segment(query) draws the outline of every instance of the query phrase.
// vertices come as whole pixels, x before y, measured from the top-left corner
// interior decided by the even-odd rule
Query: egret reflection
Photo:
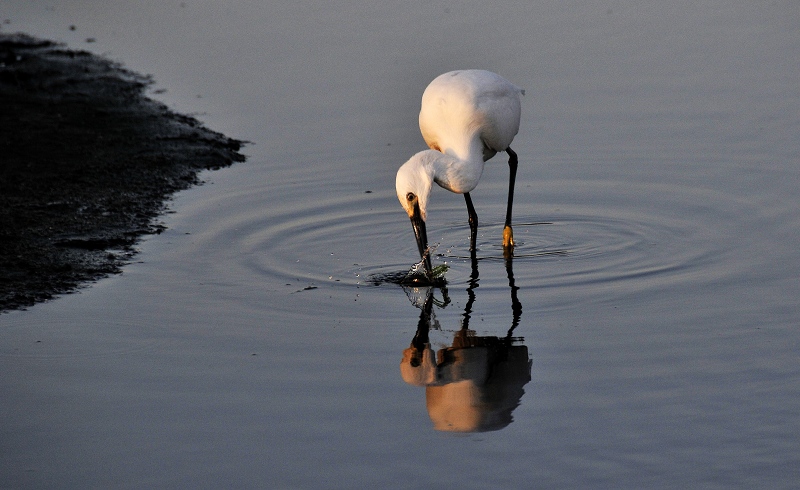
[[[468,297],[460,328],[454,333],[451,345],[434,352],[429,336],[430,330],[442,330],[435,317],[434,306],[445,308],[450,302],[446,288],[441,288],[442,299],[436,298],[433,288],[406,288],[409,298],[420,310],[418,325],[410,346],[403,353],[400,369],[404,381],[412,385],[425,386],[427,410],[436,430],[456,432],[483,432],[503,429],[513,421],[512,413],[519,404],[524,391],[523,387],[531,380],[531,362],[522,338],[512,336],[521,318],[522,307],[517,297],[518,288],[514,282],[511,256],[505,260],[511,292],[513,323],[504,336],[478,336],[469,326],[478,283],[477,260],[472,256],[472,272],[467,290]]]

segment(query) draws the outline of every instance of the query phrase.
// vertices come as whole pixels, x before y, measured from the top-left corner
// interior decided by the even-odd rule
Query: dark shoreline
[[[142,235],[160,233],[164,227],[154,222],[173,193],[199,183],[197,175],[201,170],[223,168],[246,158],[239,151],[243,143],[206,128],[195,119],[172,112],[166,106],[143,95],[153,80],[124,69],[121,65],[84,51],[66,50],[63,45],[18,34],[0,36],[0,312],[24,308],[74,290],[90,282],[119,271],[135,252],[133,247]]]

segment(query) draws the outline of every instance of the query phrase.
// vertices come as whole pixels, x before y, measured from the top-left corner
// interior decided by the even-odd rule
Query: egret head
[[[401,166],[397,173],[396,180],[396,190],[399,201],[411,220],[420,254],[423,258],[428,247],[425,223],[426,219],[426,205],[433,181],[433,171],[426,153],[421,151]],[[425,263],[428,273],[431,269],[430,259],[428,256]]]
[[[396,190],[398,199],[410,218],[414,213],[415,206],[418,205],[420,214],[423,221],[427,219],[426,210],[427,202],[433,181],[433,174],[428,155],[429,151],[423,151],[415,155],[401,166],[397,172],[396,181]]]

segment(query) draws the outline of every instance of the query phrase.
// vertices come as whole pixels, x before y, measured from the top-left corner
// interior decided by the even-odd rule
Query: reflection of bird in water
[[[531,363],[526,345],[516,345],[523,340],[511,336],[518,324],[522,309],[517,298],[510,258],[506,262],[512,294],[513,323],[505,337],[487,336],[477,336],[468,327],[472,307],[475,297],[473,289],[477,286],[477,261],[473,258],[473,272],[468,290],[469,296],[461,329],[455,335],[451,346],[440,350],[435,354],[431,347],[428,334],[433,320],[433,293],[428,289],[426,301],[422,306],[417,330],[410,347],[404,351],[400,368],[403,379],[409,384],[426,387],[426,402],[429,415],[436,430],[462,432],[472,432],[498,430],[512,423],[512,412],[517,407],[524,392],[523,387],[530,379]]]
[[[432,81],[423,93],[419,118],[419,124],[424,139],[431,149],[417,153],[397,170],[396,189],[398,198],[411,219],[419,250],[429,277],[431,272],[430,258],[427,254],[426,217],[427,203],[433,181],[452,192],[464,194],[469,216],[471,234],[470,249],[475,251],[478,220],[469,192],[475,188],[482,174],[485,161],[504,150],[509,156],[510,175],[506,217],[503,235],[503,247],[509,255],[514,245],[511,223],[514,188],[518,158],[509,146],[519,129],[521,109],[520,98],[524,91],[495,73],[481,70],[464,70],[445,73]]]

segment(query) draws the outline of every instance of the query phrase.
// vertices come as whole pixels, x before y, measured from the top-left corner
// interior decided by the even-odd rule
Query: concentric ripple
[[[613,181],[551,181],[541,187],[525,186],[518,190],[515,211],[513,272],[517,286],[561,294],[567,290],[578,300],[591,290],[591,296],[609,298],[666,288],[678,281],[713,281],[733,272],[722,258],[730,249],[736,231],[726,224],[747,211],[746,204],[708,189],[662,184],[620,184]],[[204,202],[192,212],[207,215],[208,228],[194,234],[193,255],[216,257],[207,267],[239,285],[293,293],[321,287],[337,288],[367,285],[370,276],[407,270],[419,258],[411,227],[391,190],[335,192],[338,188],[322,188],[318,194],[290,187],[266,200],[263,188],[255,185],[241,189],[237,195]],[[428,234],[432,244],[438,245],[433,262],[451,265],[446,277],[450,287],[468,284],[472,272],[468,249],[468,228],[462,201],[436,188],[438,192],[429,209]],[[477,251],[481,289],[509,287],[500,238],[503,222],[482,218],[503,215],[502,198],[488,204],[488,198],[475,199],[481,220]],[[482,192],[488,196],[504,195],[504,188],[490,185]]]

